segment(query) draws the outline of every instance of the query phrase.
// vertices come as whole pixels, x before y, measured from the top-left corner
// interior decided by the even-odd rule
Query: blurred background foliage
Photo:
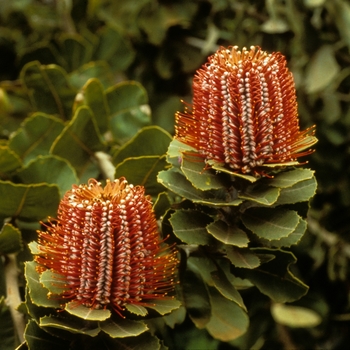
[[[80,119],[89,112],[84,105],[111,117],[111,125],[102,117],[98,122],[88,116],[83,120],[89,120],[87,142],[91,152],[108,150],[122,171],[123,153],[133,154],[125,145],[143,127],[153,125],[155,134],[162,140],[159,151],[149,150],[143,155],[160,164],[170,136],[158,130],[157,125],[173,135],[175,111],[183,109],[180,99],[191,102],[191,82],[194,73],[220,45],[259,46],[268,51],[281,51],[287,58],[296,81],[300,119],[303,128],[316,123],[318,142],[315,153],[310,157],[310,168],[316,170],[318,191],[311,204],[308,231],[299,245],[292,250],[298,258],[296,274],[311,287],[303,302],[314,307],[323,318],[319,326],[307,327],[273,316],[282,312],[271,313],[268,298],[248,294],[246,303],[255,326],[248,331],[258,340],[253,349],[308,348],[344,349],[349,341],[350,319],[350,285],[349,280],[350,232],[350,3],[346,0],[130,0],[0,0],[0,178],[18,183],[40,183],[44,179],[35,179],[35,168],[42,163],[50,170],[53,161],[71,181],[83,181],[97,174],[96,166],[87,162],[83,150],[65,160],[70,131],[83,138]],[[188,329],[185,323],[168,336],[179,349],[204,348],[234,349],[252,346],[246,338],[231,345],[220,345],[207,334],[195,328]],[[59,195],[67,189],[57,176],[58,191],[49,186],[33,190],[33,198],[45,195],[49,200],[43,204],[43,216],[53,212]],[[46,140],[37,150],[42,157],[35,163],[30,163],[38,154],[30,141],[34,131],[45,134],[49,127],[52,139],[61,134],[60,140]],[[12,343],[11,326],[2,328],[2,339]],[[115,116],[134,119],[132,126],[114,121]],[[8,314],[1,299],[1,319]],[[103,105],[94,104],[99,93],[102,97]],[[156,195],[159,190],[153,182],[150,187]],[[20,219],[25,221],[32,213],[24,213]],[[0,252],[12,252],[8,246]],[[11,207],[4,212],[11,216]],[[55,156],[44,159],[49,153]]]

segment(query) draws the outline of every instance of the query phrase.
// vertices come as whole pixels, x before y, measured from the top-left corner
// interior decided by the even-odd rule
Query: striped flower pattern
[[[295,86],[292,74],[287,67],[285,57],[280,53],[268,53],[253,45],[249,50],[245,48],[239,50],[237,46],[228,48],[220,48],[214,55],[210,56],[207,63],[196,72],[193,83],[193,105],[186,107],[184,113],[178,112],[176,116],[176,137],[179,141],[192,147],[197,151],[196,155],[204,159],[208,163],[213,162],[229,168],[234,172],[254,175],[263,173],[262,167],[267,165],[272,166],[283,166],[293,164],[298,164],[297,159],[312,152],[311,148],[316,142],[314,126],[301,132],[299,125]]]

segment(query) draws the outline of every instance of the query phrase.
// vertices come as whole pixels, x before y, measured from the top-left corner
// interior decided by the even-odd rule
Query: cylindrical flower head
[[[176,138],[183,143],[188,145],[197,150],[200,157],[204,158],[206,162],[210,161],[229,168],[234,172],[241,173],[261,173],[261,166],[272,165],[281,166],[293,164],[298,164],[297,158],[312,153],[310,147],[317,142],[314,136],[314,126],[302,132],[299,127],[295,87],[293,77],[286,65],[285,57],[279,53],[269,54],[258,47],[252,46],[249,51],[244,47],[241,52],[235,47],[227,49],[222,47],[213,55],[209,57],[208,62],[196,73],[193,83],[193,105],[191,110],[176,114]]]
[[[48,269],[63,276],[64,280],[62,292],[59,296],[64,299],[77,302],[90,308],[112,308],[120,314],[126,304],[134,304],[147,306],[147,300],[165,298],[174,287],[174,276],[178,261],[174,247],[164,246],[159,237],[156,220],[149,196],[145,196],[143,186],[133,187],[123,178],[112,182],[108,181],[105,187],[95,180],[90,179],[89,184],[76,186],[66,193],[59,206],[57,220],[51,220],[45,232],[39,231],[39,253],[34,260],[39,263],[39,272]]]

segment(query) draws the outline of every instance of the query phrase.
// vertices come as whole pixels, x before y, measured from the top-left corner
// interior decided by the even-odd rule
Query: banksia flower
[[[147,305],[153,299],[166,298],[168,293],[173,290],[175,269],[178,263],[175,250],[171,247],[165,246],[159,238],[156,221],[149,196],[145,196],[143,187],[130,185],[122,178],[112,182],[108,181],[105,187],[92,178],[87,185],[75,186],[65,194],[59,206],[57,220],[51,220],[46,231],[39,231],[39,253],[35,258],[40,272],[49,269],[62,276],[63,280],[56,285],[62,285],[62,292],[59,297],[94,309],[111,308],[121,315],[127,304]]]
[[[196,155],[202,158],[209,164],[215,163],[228,168],[237,173],[251,173],[256,174],[263,173],[261,166],[279,166],[299,164],[297,158],[307,155],[313,151],[309,148],[317,141],[314,136],[314,127],[300,132],[298,117],[296,95],[293,76],[286,66],[285,57],[279,53],[269,54],[254,46],[249,49],[243,48],[241,52],[235,47],[227,49],[221,47],[195,75],[193,83],[193,108],[186,108],[185,113],[176,113],[176,137],[179,141],[192,147],[197,151]]]

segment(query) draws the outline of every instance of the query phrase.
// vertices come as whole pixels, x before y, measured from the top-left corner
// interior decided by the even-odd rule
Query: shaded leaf
[[[299,168],[288,171],[282,172],[281,172],[275,175],[273,178],[269,179],[264,179],[266,184],[270,186],[282,188],[287,188],[292,186],[301,181],[307,180],[312,178],[314,175],[314,171],[310,169],[304,169]]]
[[[22,248],[22,238],[20,230],[9,223],[5,223],[0,232],[0,255],[15,253],[21,250]]]
[[[77,91],[70,86],[66,72],[61,67],[54,65],[43,66],[37,61],[33,61],[25,65],[21,72],[21,78],[27,90],[34,109],[45,113],[59,116],[64,120],[71,119],[73,102]]]
[[[238,267],[239,268],[244,268],[253,269],[259,266],[260,264],[260,260],[258,256],[253,252],[249,249],[245,248],[238,248],[233,246],[230,246],[226,247],[226,252],[227,256],[234,266]]]
[[[211,235],[209,235],[206,229],[207,225],[212,222],[212,219],[207,215],[201,212],[194,210],[185,210],[181,209],[174,212],[171,216],[169,220],[173,228],[174,233],[179,239],[188,244],[209,245],[213,244],[213,239]]]
[[[0,216],[7,217],[17,217],[31,220],[38,221],[56,213],[60,198],[59,194],[59,190],[56,185],[38,184],[24,185],[26,184],[15,184],[9,181],[0,181],[0,198],[7,198],[7,201],[0,201]]]
[[[89,164],[93,155],[97,151],[102,150],[103,146],[101,138],[96,125],[95,125],[91,111],[88,107],[83,106],[78,108],[73,117],[53,144],[51,150],[52,153],[68,160],[76,170],[79,177],[85,171]]]
[[[248,238],[246,233],[242,230],[236,226],[229,225],[225,222],[221,220],[218,220],[209,224],[207,227],[207,231],[213,236],[220,241],[226,244],[233,245],[240,247],[247,247],[249,242],[249,238]]]
[[[165,154],[168,148],[169,144],[171,140],[171,135],[164,130],[157,126],[147,126],[136,132],[138,133],[125,143],[117,150],[113,156],[113,163],[117,165],[118,164],[127,158],[145,156],[154,156],[156,155],[161,156]]]
[[[4,177],[6,173],[10,173],[12,172],[21,166],[22,164],[21,160],[16,153],[11,150],[7,145],[0,145],[0,177]]]
[[[17,153],[24,162],[27,162],[35,158],[40,155],[48,155],[53,142],[62,131],[64,128],[64,123],[59,119],[49,115],[41,113],[35,113],[24,121],[20,128],[14,133],[9,142],[9,147]]]
[[[15,349],[18,344],[18,340],[16,338],[16,330],[15,330],[10,310],[6,304],[5,297],[0,297],[0,321],[1,325],[0,329],[1,349],[4,350],[11,350]]]
[[[105,321],[99,323],[99,328],[113,338],[123,338],[128,337],[137,336],[149,329],[146,324],[140,321],[130,320],[115,316],[115,317],[109,319]]]
[[[296,277],[293,274],[290,270],[290,265],[296,263],[296,258],[291,252],[269,249],[254,249],[253,251],[257,254],[275,254],[275,259],[267,262],[254,269],[234,269],[234,275],[250,280],[262,293],[268,296],[273,300],[280,303],[291,302],[299,299],[307,293],[308,287]]]
[[[219,292],[212,288],[210,290],[210,297],[212,308],[212,314],[209,322],[207,323],[206,328],[213,337],[222,341],[230,341],[237,338],[242,335],[247,331],[249,324],[249,317],[245,311],[235,303],[221,295]]]
[[[115,179],[123,176],[127,178],[129,183],[140,185],[144,186],[147,194],[156,195],[164,188],[157,181],[157,176],[160,171],[164,169],[167,165],[165,158],[165,156],[140,156],[142,157],[127,158],[121,163],[116,166],[115,171]]]
[[[245,226],[258,236],[269,240],[278,239],[286,237],[295,230],[299,222],[300,218],[297,212],[290,210],[279,208],[253,208],[246,210],[242,217],[242,221]]]
[[[258,183],[247,187],[243,192],[239,194],[239,198],[252,201],[261,204],[266,205],[270,205],[274,204],[277,200],[280,193],[280,189],[275,187],[269,187],[265,185],[260,185],[260,183]]]
[[[61,196],[63,196],[67,190],[71,189],[71,185],[78,182],[78,179],[75,170],[66,160],[56,156],[50,155],[46,156],[39,156],[31,161],[22,169],[17,173],[17,175],[23,183],[46,183],[55,184],[59,187]]]

